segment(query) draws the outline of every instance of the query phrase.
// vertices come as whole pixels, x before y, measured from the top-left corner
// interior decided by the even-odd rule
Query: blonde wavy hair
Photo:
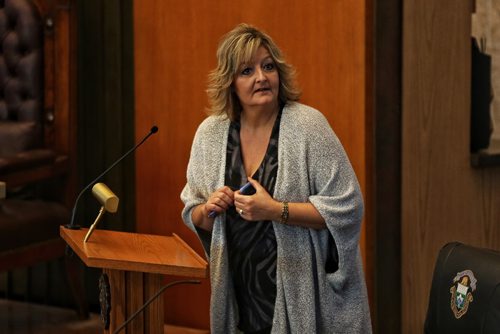
[[[300,91],[296,85],[295,80],[295,69],[285,61],[281,51],[271,38],[267,34],[253,26],[246,24],[239,24],[232,30],[223,36],[219,44],[217,51],[218,66],[210,72],[208,79],[207,93],[210,104],[207,113],[213,115],[225,115],[231,120],[238,119],[241,111],[241,106],[238,98],[233,89],[233,82],[242,65],[248,63],[255,54],[259,47],[263,46],[267,49],[275,64],[279,75],[279,92],[278,97],[280,105],[284,105],[289,101],[297,101],[300,96]]]

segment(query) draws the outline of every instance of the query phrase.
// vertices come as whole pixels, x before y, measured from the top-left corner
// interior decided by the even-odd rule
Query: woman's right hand
[[[204,206],[204,213],[206,217],[213,218],[218,215],[225,211],[234,204],[234,192],[228,186],[224,186],[211,194]],[[210,215],[211,212],[215,212],[217,214]]]
[[[213,192],[209,197],[206,203],[198,205],[193,211],[192,216],[192,220],[194,224],[198,227],[203,229],[207,231],[212,231],[213,226],[214,222],[214,218],[219,214],[227,210],[234,202],[234,193],[229,187],[225,186]],[[215,212],[215,214],[210,214],[211,212]]]

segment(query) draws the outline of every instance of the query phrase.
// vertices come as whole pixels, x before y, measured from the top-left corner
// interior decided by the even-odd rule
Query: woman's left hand
[[[244,219],[249,221],[272,220],[279,220],[281,215],[281,204],[272,198],[266,190],[266,189],[261,186],[259,182],[248,176],[248,180],[252,185],[256,191],[254,195],[244,195],[237,191],[234,194],[234,203],[236,210]]]

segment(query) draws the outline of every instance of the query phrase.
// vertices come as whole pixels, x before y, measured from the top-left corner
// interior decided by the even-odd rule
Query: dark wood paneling
[[[373,127],[374,131],[372,144],[374,152],[373,194],[374,218],[375,231],[374,236],[374,285],[373,308],[374,332],[388,334],[401,334],[401,229],[401,70],[401,51],[402,5],[401,0],[375,1],[374,52],[374,102]]]
[[[131,19],[132,1],[108,0],[85,0],[78,3],[79,23],[79,40],[81,41],[79,51],[79,141],[81,156],[80,162],[82,187],[96,177],[125,152],[134,145],[134,118],[133,97],[130,93],[133,89],[133,41],[130,29]],[[118,165],[103,178],[102,182],[106,183],[120,199],[120,207],[116,214],[106,216],[102,227],[108,227],[117,230],[130,230],[134,228],[135,185],[133,181],[135,165],[133,155]],[[89,226],[97,213],[97,204],[89,191],[79,211],[86,213],[80,217],[80,225]]]

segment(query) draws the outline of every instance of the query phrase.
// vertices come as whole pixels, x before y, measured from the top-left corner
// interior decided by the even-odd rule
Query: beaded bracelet
[[[281,216],[281,223],[283,224],[287,224],[289,216],[289,213],[288,202],[283,202],[283,204]]]

